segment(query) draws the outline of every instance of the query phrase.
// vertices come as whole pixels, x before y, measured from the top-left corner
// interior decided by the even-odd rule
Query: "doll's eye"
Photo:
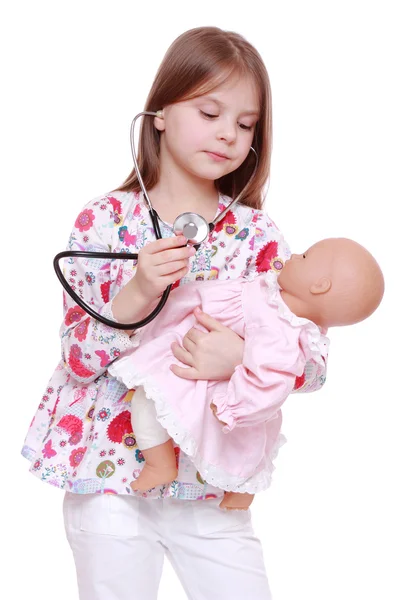
[[[306,258],[306,254],[304,254],[302,255],[304,259]]]

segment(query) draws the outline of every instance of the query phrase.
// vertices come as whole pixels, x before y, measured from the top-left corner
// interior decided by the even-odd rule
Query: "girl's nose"
[[[223,140],[227,142],[227,143],[231,143],[235,141],[236,137],[236,123],[230,122],[232,121],[228,119],[224,119],[219,122],[220,127],[217,136],[219,140]]]

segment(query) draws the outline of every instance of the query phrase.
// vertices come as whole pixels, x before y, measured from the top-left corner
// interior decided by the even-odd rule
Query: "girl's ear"
[[[310,292],[313,294],[323,294],[327,292],[331,289],[332,283],[330,279],[326,277],[322,277],[314,283],[312,284],[310,288]]]
[[[165,129],[165,124],[163,112],[164,111],[161,110],[157,111],[157,115],[158,116],[154,117],[154,125],[158,131],[164,131]]]

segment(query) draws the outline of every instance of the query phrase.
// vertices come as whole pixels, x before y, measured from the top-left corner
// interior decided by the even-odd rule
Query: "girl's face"
[[[259,113],[259,106],[257,90],[252,78],[232,77],[209,93],[163,107],[164,119],[155,118],[155,125],[162,133],[160,142],[161,168],[183,170],[195,177],[212,181],[236,170],[245,160],[250,150]]]

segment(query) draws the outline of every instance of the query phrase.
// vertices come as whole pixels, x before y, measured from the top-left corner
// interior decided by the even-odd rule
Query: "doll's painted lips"
[[[229,160],[229,157],[223,154],[206,151],[206,154],[211,158],[216,161],[219,162]]]

